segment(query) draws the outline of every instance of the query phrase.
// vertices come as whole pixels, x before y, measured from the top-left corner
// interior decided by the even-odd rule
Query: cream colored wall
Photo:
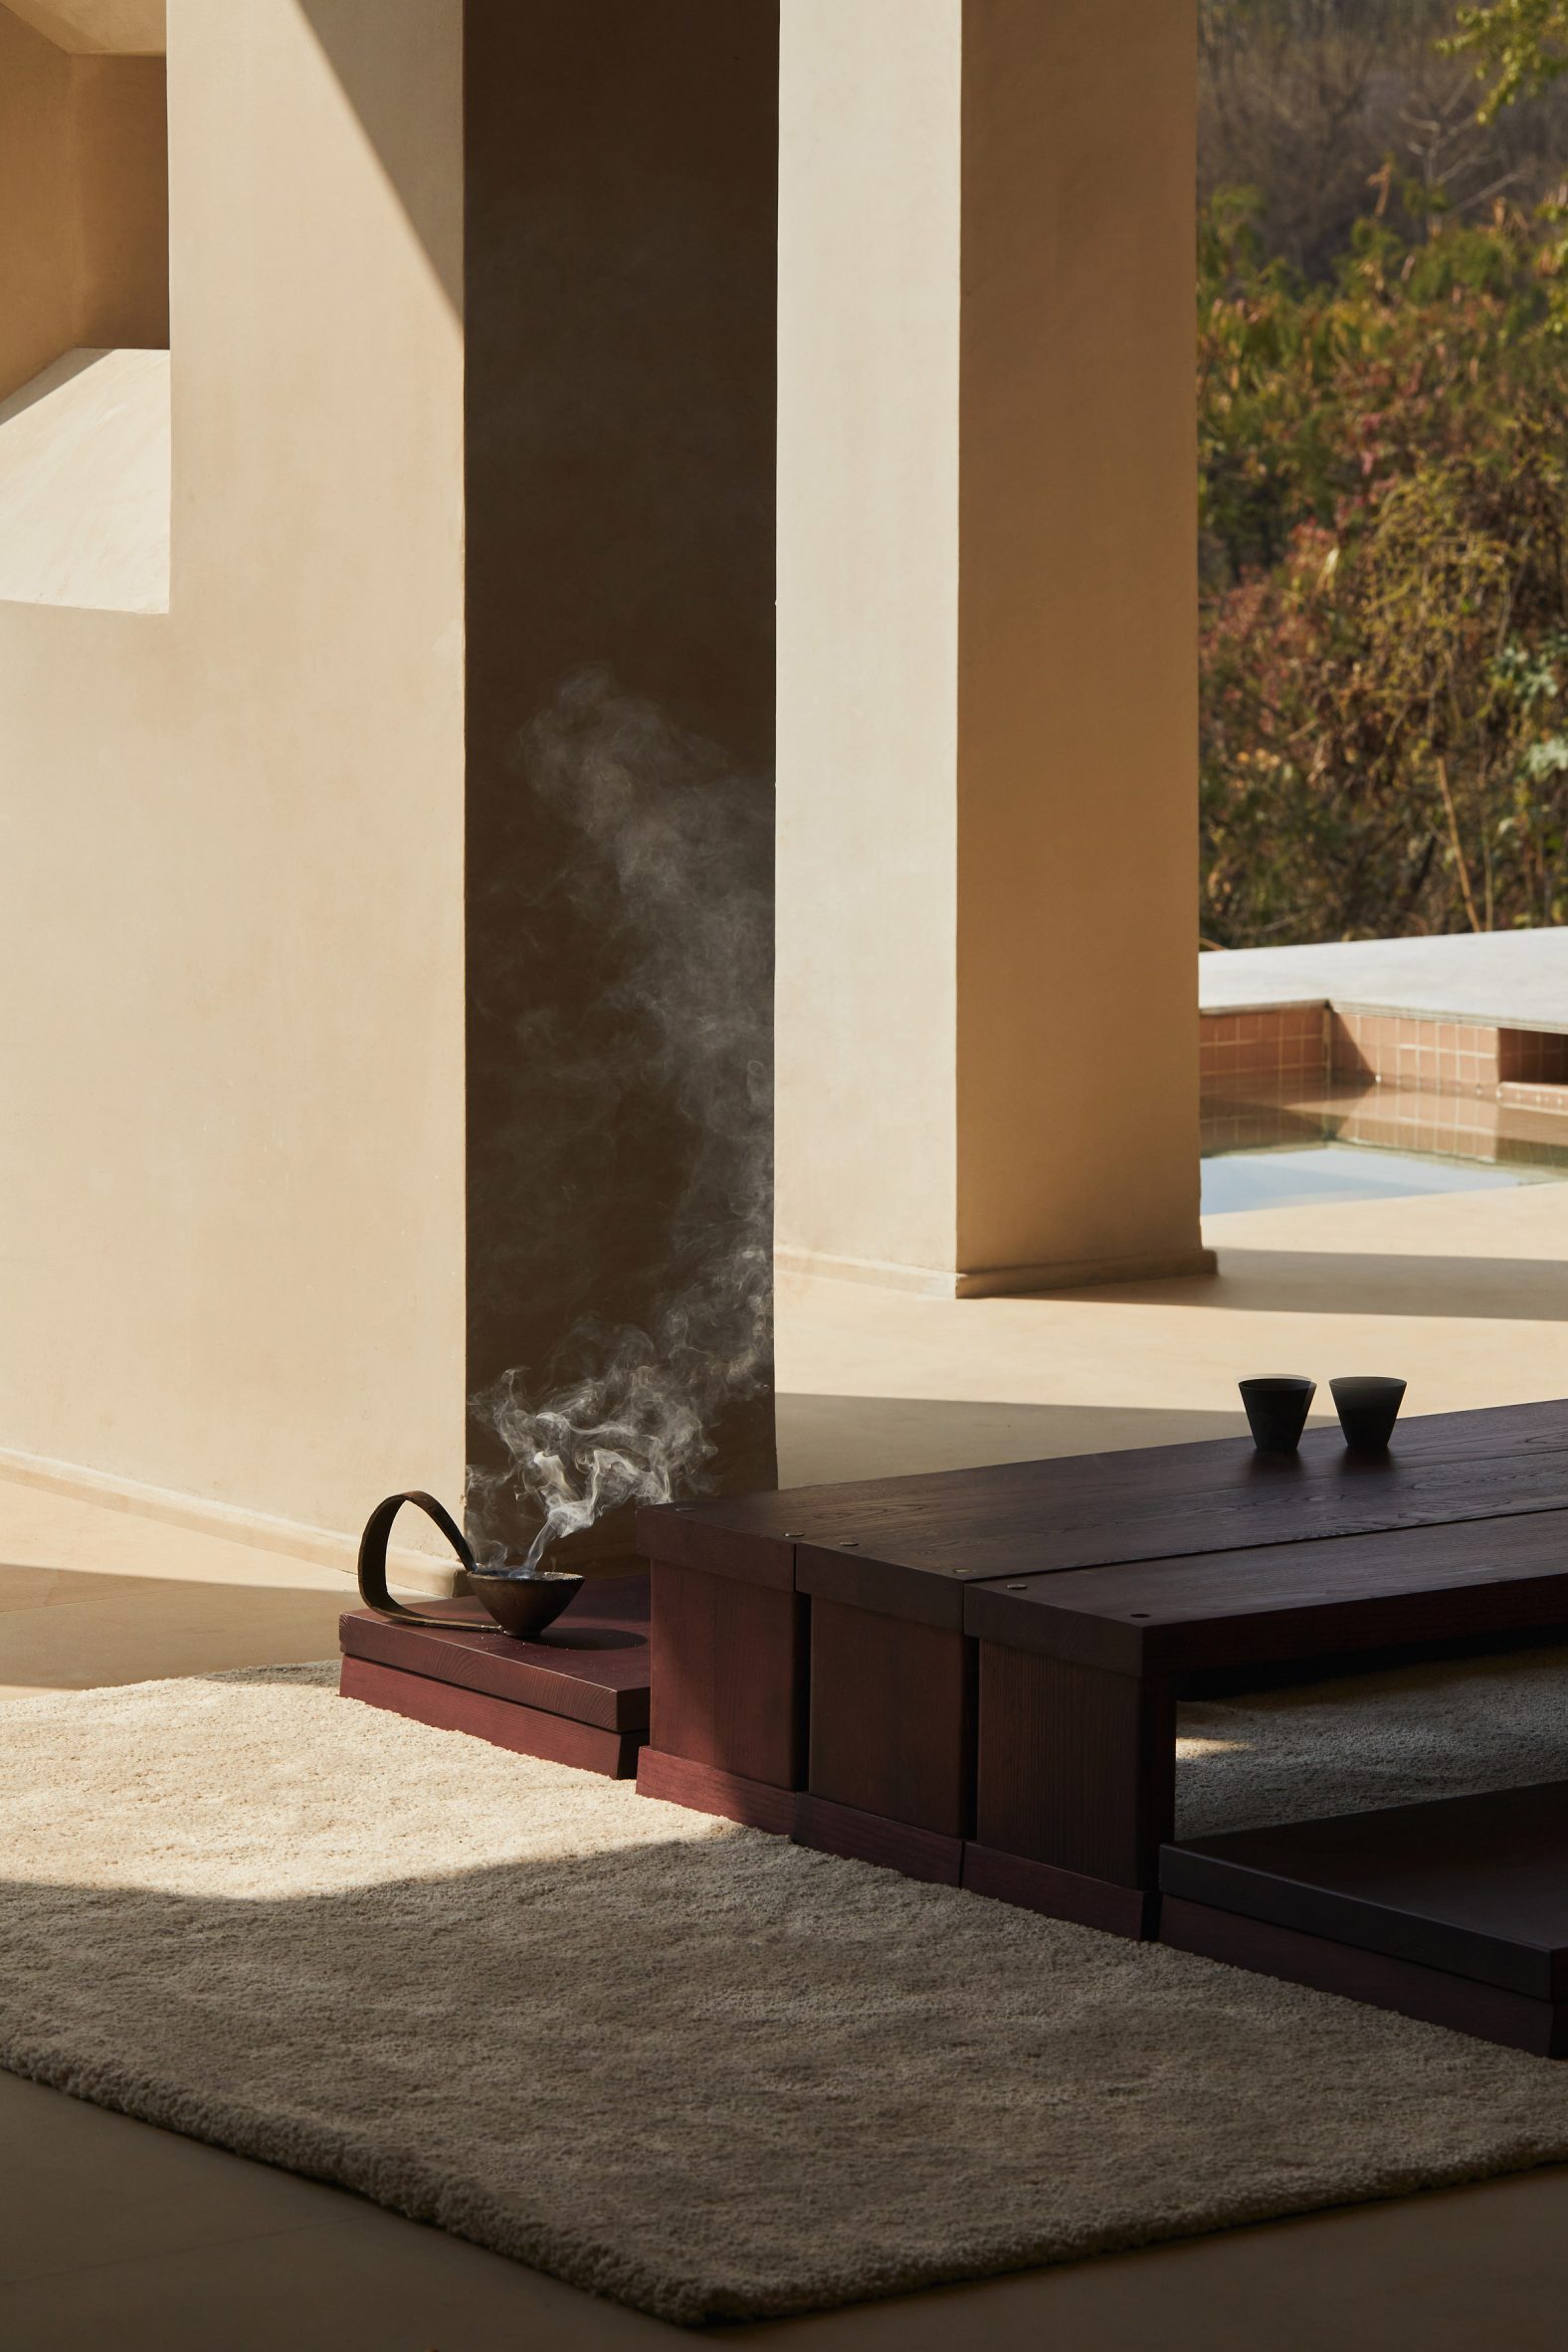
[[[781,30],[778,542],[778,910],[777,935],[778,1234],[787,1254],[921,1269],[950,1264],[956,1222],[956,1056],[958,462],[961,14],[953,0],[784,0]]]
[[[1175,1260],[1199,1247],[1198,1074],[1193,959],[1197,919],[1196,416],[1193,305],[1196,28],[1191,0],[965,0],[959,825],[958,1265],[973,1269]]]
[[[350,1528],[392,1483],[459,1491],[463,1454],[462,356],[460,320],[351,100],[360,70],[420,157],[419,213],[452,245],[461,224],[461,0],[389,0],[336,25],[330,63],[294,0],[176,0],[170,12],[174,507],[172,609],[164,618],[0,605],[0,740],[5,846],[0,862],[0,1446],[329,1528]]]
[[[70,349],[168,344],[168,257],[164,61],[156,56],[70,55],[0,0],[0,401]]]
[[[169,342],[167,136],[164,61],[159,57],[83,56],[73,60],[73,146],[80,243],[77,344],[91,347],[162,347]]]
[[[1006,1290],[1203,1265],[1198,1232],[1197,1030],[1192,981],[1196,845],[1195,443],[1191,304],[1195,23],[1191,0],[785,0],[781,197],[779,1111],[778,1237],[783,1263],[941,1291]]]
[[[72,60],[0,3],[0,400],[6,397],[77,342],[76,258],[70,153]]]
[[[18,17],[46,34],[63,49],[74,53],[160,54],[166,45],[166,0],[5,0]]]

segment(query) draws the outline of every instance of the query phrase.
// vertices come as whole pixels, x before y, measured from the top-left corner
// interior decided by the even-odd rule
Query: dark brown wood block
[[[1159,1939],[1179,1950],[1345,1997],[1553,2059],[1568,2056],[1568,2013],[1563,2007],[1468,1978],[1166,1894],[1161,1903]]]
[[[1160,1843],[1171,1835],[1174,1807],[1175,1716],[1170,1686],[983,1642],[979,1654],[979,1728],[975,1840],[979,1846],[1129,1887],[1154,1886]]]
[[[520,1641],[501,1633],[479,1601],[461,1601],[445,1606],[452,1630],[405,1624],[360,1609],[339,1620],[343,1654],[616,1731],[646,1730],[649,1720],[650,1648],[648,1579],[593,1579],[551,1628],[537,1641]]]
[[[1154,1559],[1045,1577],[1008,1579],[971,1587],[966,1596],[966,1628],[980,1638],[1131,1674],[1258,1665],[1420,1642],[1526,1632],[1568,1623],[1568,1510],[1552,1510],[1227,1551],[1199,1558]]]
[[[797,1800],[794,1839],[805,1847],[894,1869],[915,1879],[957,1886],[961,1880],[963,1841],[804,1793]]]
[[[1568,2000],[1568,1782],[1556,1782],[1237,1832],[1164,1846],[1160,1859],[1160,1885],[1182,1898],[1475,1980],[1546,2002]]]
[[[645,1746],[638,1761],[638,1795],[651,1797],[786,1837],[793,1836],[799,1799],[795,1793]]]
[[[704,1503],[645,1506],[638,1511],[636,1523],[639,1553],[645,1558],[786,1591],[794,1588],[794,1543],[786,1531],[791,1526],[789,1494],[773,1490],[752,1494],[723,1496]]]
[[[786,1583],[861,1607],[956,1625],[966,1583],[1138,1561],[1298,1543],[1366,1532],[1568,1508],[1568,1404],[1553,1403],[1406,1420],[1384,1459],[1348,1456],[1337,1430],[1308,1431],[1298,1456],[1280,1461],[1259,1457],[1247,1438],[809,1488],[648,1511],[639,1518],[640,1540],[650,1553],[738,1578]]]
[[[956,1841],[973,1827],[975,1648],[958,1632],[900,1618],[886,1617],[819,1598],[811,1604],[810,1732],[808,1785],[815,1796]]]
[[[805,1778],[807,1685],[807,1605],[791,1590],[738,1581],[656,1559],[652,1571],[652,1660],[651,1744],[666,1755],[683,1757],[748,1781],[794,1790]]]
[[[1157,1933],[1160,1899],[1155,1892],[1128,1888],[1010,1854],[999,1853],[970,1841],[965,1844],[961,1882],[969,1891],[1133,1940],[1152,1940]]]
[[[465,1733],[508,1750],[616,1778],[630,1778],[635,1772],[643,1735],[637,1731],[616,1731],[353,1656],[343,1657],[338,1693],[441,1729]]]

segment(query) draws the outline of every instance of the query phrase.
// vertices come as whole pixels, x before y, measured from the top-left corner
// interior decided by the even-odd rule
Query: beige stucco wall
[[[70,55],[0,0],[0,400],[74,347],[159,347],[168,343],[168,262],[165,72],[161,56]]]
[[[778,536],[778,1231],[784,1245],[810,1256],[934,1269],[950,1263],[956,1226],[957,683],[961,13],[952,0],[785,0],[781,58]]]
[[[166,0],[5,0],[17,16],[43,32],[64,50],[85,54],[159,54],[166,47],[167,17]]]
[[[461,229],[461,0],[379,0],[374,11],[333,10],[329,56],[297,0],[175,0],[170,12],[174,501],[171,611],[159,618],[0,604],[0,1446],[316,1525],[348,1529],[391,1483],[459,1490],[463,1448],[462,332],[447,284]],[[419,186],[394,186],[382,156],[415,153]]]
[[[1195,450],[1191,287],[1195,28],[1191,0],[785,0],[781,143],[778,1234],[783,1263],[940,1290],[1009,1289],[1199,1265],[1196,1027],[1192,985],[1196,848]]]
[[[1196,28],[1191,0],[965,0],[959,737],[958,1264],[965,1269],[1178,1262],[1199,1247],[1198,1071],[1193,962],[1197,917],[1196,410],[1193,305]]]
[[[72,59],[0,4],[0,400],[77,343],[77,278],[70,154]]]
[[[774,715],[774,530],[778,12],[768,0],[470,0],[468,15],[468,811],[470,1388],[478,1394],[511,1370],[536,1402],[605,1361],[604,1332],[640,1330],[667,1346],[682,1302],[698,1302],[692,1346],[720,1358],[753,1330],[748,1315],[707,1311],[734,1279],[733,1251],[756,1236],[744,1212],[766,1189],[766,1140],[737,1107],[735,1091],[767,1085],[766,936]],[[607,665],[625,698],[615,729],[579,737],[558,797],[534,792],[518,741],[585,665]],[[774,1477],[771,1384],[763,1334],[750,1380],[704,1408],[713,1484],[759,1487]],[[630,1512],[606,1516],[579,1541],[600,1558],[631,1549]],[[584,822],[605,772],[625,781],[613,824]],[[715,746],[716,775],[671,751],[673,728]],[[533,1524],[497,1497],[486,1530],[526,1541]],[[478,1414],[473,1459],[499,1472],[506,1459]],[[734,995],[742,991],[747,1074],[734,1068]],[[702,824],[673,813],[697,794]]]
[[[77,343],[91,347],[159,347],[169,342],[168,210],[164,61],[157,57],[81,56],[72,60],[73,143],[80,244]]]

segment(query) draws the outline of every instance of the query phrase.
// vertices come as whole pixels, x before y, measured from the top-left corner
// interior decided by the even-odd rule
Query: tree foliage
[[[1544,91],[1568,70],[1568,0],[1488,0],[1488,4],[1466,6],[1459,9],[1456,32],[1440,45],[1445,55],[1473,57],[1477,77],[1490,85],[1478,112],[1481,122],[1492,122],[1503,109]]]
[[[1203,936],[1223,946],[1568,921],[1568,210],[1551,205],[1543,218],[1498,206],[1479,224],[1434,212],[1419,239],[1391,226],[1392,166],[1329,284],[1314,286],[1264,247],[1255,198],[1222,193],[1205,208],[1200,256],[1200,405],[1204,602],[1202,653]]]

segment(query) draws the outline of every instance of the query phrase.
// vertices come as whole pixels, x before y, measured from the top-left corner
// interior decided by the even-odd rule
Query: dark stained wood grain
[[[973,1813],[975,1650],[960,1633],[817,1599],[811,1608],[811,1670],[808,1786],[816,1797],[957,1841],[970,1832]]]
[[[712,1573],[780,1584],[792,1573],[803,1589],[860,1606],[957,1624],[966,1583],[1335,1537],[1370,1531],[1568,1508],[1568,1402],[1404,1420],[1386,1459],[1350,1456],[1337,1430],[1311,1431],[1294,1459],[1260,1458],[1245,1438],[786,1491],[649,1511],[639,1518],[640,1539],[650,1553],[700,1565]]]
[[[657,1749],[746,1780],[792,1790],[803,1784],[806,1764],[807,1606],[793,1591],[732,1579],[656,1559],[652,1569],[651,1640],[652,1644],[651,1744]]]
[[[1160,1856],[1160,1886],[1184,1898],[1495,1985],[1543,2002],[1568,2000],[1568,1781],[1167,1843]]]
[[[1170,1686],[991,1644],[981,1644],[979,1659],[979,1726],[975,1840],[983,1847],[1133,1888],[1154,1885],[1159,1846],[1171,1835],[1174,1807],[1175,1711]]]
[[[969,1891],[1133,1940],[1151,1940],[1157,1932],[1160,1899],[1154,1891],[1134,1889],[987,1848],[972,1841],[965,1844],[961,1883]]]
[[[754,1494],[721,1497],[707,1503],[643,1506],[636,1515],[636,1537],[639,1554],[648,1560],[692,1568],[781,1591],[794,1588],[794,1544],[783,1531],[791,1524],[786,1493],[772,1490]]]
[[[638,1731],[615,1731],[418,1673],[409,1672],[356,1656],[343,1657],[338,1694],[386,1709],[438,1729],[465,1733],[508,1750],[618,1779],[634,1775],[643,1735]]]
[[[1159,1940],[1181,1950],[1396,2012],[1545,2058],[1560,2058],[1568,2054],[1568,2014],[1561,2006],[1470,1979],[1169,1895],[1161,1902]]]
[[[534,1706],[609,1730],[646,1730],[649,1722],[650,1648],[648,1579],[640,1578],[592,1580],[541,1641],[521,1642],[501,1633],[479,1601],[452,1603],[451,1614],[461,1630],[435,1630],[386,1619],[368,1611],[350,1612],[339,1621],[342,1653],[519,1704]]]
[[[977,1636],[1123,1672],[1169,1672],[1268,1663],[1423,1641],[1528,1631],[1568,1623],[1568,1511],[1554,1511],[1217,1553],[1206,1557],[1155,1560],[976,1586],[967,1594],[966,1625]]]
[[[890,1868],[917,1879],[956,1886],[960,1883],[964,1848],[961,1840],[824,1799],[807,1792],[798,1797],[793,1835],[797,1843],[821,1851]]]
[[[795,1792],[751,1780],[645,1745],[637,1762],[638,1794],[737,1822],[742,1825],[785,1837],[793,1836],[798,1798]]]

